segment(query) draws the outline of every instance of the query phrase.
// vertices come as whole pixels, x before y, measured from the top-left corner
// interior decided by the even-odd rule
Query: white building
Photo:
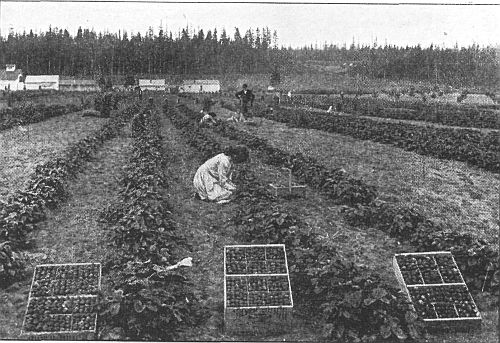
[[[165,79],[139,79],[139,87],[143,90],[164,91],[166,90],[166,84]]]
[[[59,90],[59,85],[60,79],[59,75],[28,75],[25,80],[26,90],[45,90],[50,89],[55,90]]]
[[[179,93],[215,93],[220,91],[220,84],[218,80],[184,80],[182,84],[179,88]]]
[[[16,64],[7,64],[5,70],[0,70],[0,90],[10,90],[12,91],[23,90],[24,84],[22,81],[22,69],[16,69]]]

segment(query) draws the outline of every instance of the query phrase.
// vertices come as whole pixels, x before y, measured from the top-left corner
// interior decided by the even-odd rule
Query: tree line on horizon
[[[243,35],[237,27],[231,38],[224,29],[219,35],[218,29],[192,32],[187,28],[182,30],[175,36],[160,29],[156,34],[151,27],[145,34],[138,33],[129,36],[127,32],[105,33],[79,28],[74,37],[66,30],[54,28],[36,35],[33,31],[20,33],[10,32],[7,37],[0,37],[0,61],[4,64],[15,64],[27,74],[55,74],[88,78],[106,75],[160,75],[171,74],[182,75],[275,73],[289,74],[306,72],[308,65],[338,65],[342,72],[374,78],[401,79],[447,83],[457,86],[480,86],[493,87],[499,83],[498,69],[499,62],[494,48],[475,45],[468,47],[443,48],[432,46],[425,48],[419,46],[399,47],[392,45],[379,46],[353,45],[340,47],[332,44],[319,47],[307,46],[300,48],[278,47],[278,33],[267,28],[248,29]]]

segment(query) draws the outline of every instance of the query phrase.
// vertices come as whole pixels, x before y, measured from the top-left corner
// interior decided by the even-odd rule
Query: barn
[[[88,92],[92,92],[99,91],[99,88],[97,84],[94,80],[76,79],[61,79],[59,82],[59,90],[62,91],[73,91]]]
[[[182,84],[179,88],[179,93],[213,93],[220,92],[220,84],[218,80],[184,80]]]
[[[10,90],[12,91],[23,90],[24,87],[22,71],[21,69],[16,69],[16,64],[7,64],[5,70],[0,70],[0,90]]]
[[[59,90],[60,79],[59,75],[28,75],[25,80],[26,90],[46,90],[50,89],[55,90]]]
[[[143,90],[161,91],[165,91],[166,89],[166,84],[165,79],[139,79],[139,87]]]

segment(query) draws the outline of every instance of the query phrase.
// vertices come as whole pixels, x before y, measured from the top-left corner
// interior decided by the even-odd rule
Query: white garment
[[[205,114],[200,121],[200,124],[207,123],[214,123],[215,121],[212,117],[211,115],[207,114]]]
[[[218,201],[228,199],[236,188],[236,187],[232,182],[232,164],[229,157],[222,153],[211,158],[199,167],[194,177],[193,184],[196,191],[202,200]]]

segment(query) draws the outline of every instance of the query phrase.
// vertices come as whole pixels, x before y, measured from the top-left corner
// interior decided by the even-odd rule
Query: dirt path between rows
[[[108,205],[119,201],[118,192],[120,188],[117,181],[121,174],[122,167],[126,165],[131,149],[131,140],[129,131],[127,127],[120,136],[104,143],[92,161],[87,163],[85,170],[78,174],[76,180],[71,180],[68,186],[70,197],[60,208],[49,212],[45,221],[39,224],[38,230],[32,233],[31,237],[35,242],[36,246],[34,250],[26,253],[29,259],[29,265],[26,278],[5,290],[0,290],[0,339],[16,339],[20,333],[27,302],[33,268],[36,264],[55,263],[104,262],[107,249],[107,242],[105,238],[105,228],[98,220],[100,211]],[[106,276],[103,275],[103,289],[106,284]]]

